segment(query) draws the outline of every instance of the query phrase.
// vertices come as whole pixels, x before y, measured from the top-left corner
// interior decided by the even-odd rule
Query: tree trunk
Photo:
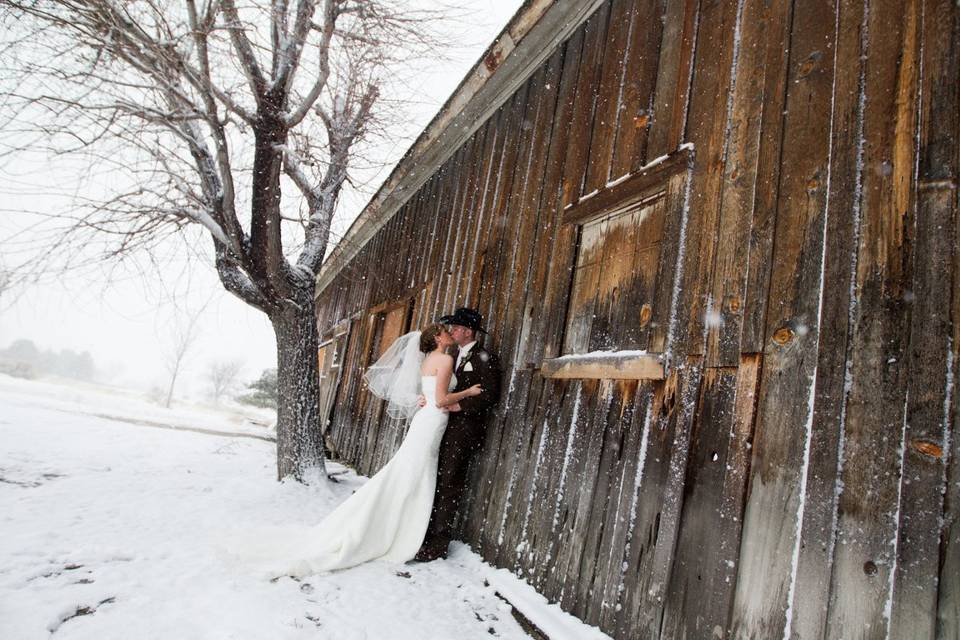
[[[319,408],[318,339],[311,285],[303,295],[297,295],[298,308],[289,303],[271,316],[277,343],[278,368],[277,377],[278,404],[277,435],[277,456],[278,480],[289,476],[302,481],[306,471],[316,468],[325,473]]]

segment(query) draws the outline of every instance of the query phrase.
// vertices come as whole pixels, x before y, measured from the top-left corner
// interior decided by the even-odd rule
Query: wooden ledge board
[[[580,356],[575,358],[565,357],[544,360],[541,366],[541,373],[544,377],[559,379],[615,379],[664,380],[664,369],[661,354],[651,354]]]
[[[647,199],[658,197],[666,192],[666,183],[669,178],[687,168],[691,153],[689,148],[683,147],[675,152],[652,162],[635,173],[612,182],[605,187],[591,194],[586,195],[567,207],[563,215],[563,222],[577,224],[582,223],[600,214],[612,209],[619,209]]]

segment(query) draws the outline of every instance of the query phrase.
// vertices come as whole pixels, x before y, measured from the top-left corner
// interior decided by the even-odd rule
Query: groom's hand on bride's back
[[[425,407],[427,403],[426,397],[423,395],[419,395],[418,398],[418,406],[421,408]]]

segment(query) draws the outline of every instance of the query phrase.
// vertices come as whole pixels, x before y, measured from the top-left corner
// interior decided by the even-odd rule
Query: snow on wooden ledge
[[[645,379],[660,380],[664,378],[663,360],[661,355],[644,351],[596,351],[592,353],[569,355],[542,361],[541,374],[545,377],[563,379]]]

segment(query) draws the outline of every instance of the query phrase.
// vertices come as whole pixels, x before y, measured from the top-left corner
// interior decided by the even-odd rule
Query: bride
[[[291,561],[278,572],[284,575],[303,575],[343,569],[376,559],[400,563],[413,559],[423,541],[430,518],[436,483],[439,447],[447,424],[449,411],[459,411],[458,401],[483,392],[479,384],[458,393],[450,393],[456,382],[453,375],[454,358],[445,351],[455,343],[442,324],[430,324],[421,331],[412,332],[400,337],[364,375],[370,391],[387,402],[387,413],[393,417],[412,418],[407,434],[398,450],[384,467],[310,531],[310,540],[298,549],[291,549]],[[421,394],[427,398],[427,405],[420,409],[418,399]]]

